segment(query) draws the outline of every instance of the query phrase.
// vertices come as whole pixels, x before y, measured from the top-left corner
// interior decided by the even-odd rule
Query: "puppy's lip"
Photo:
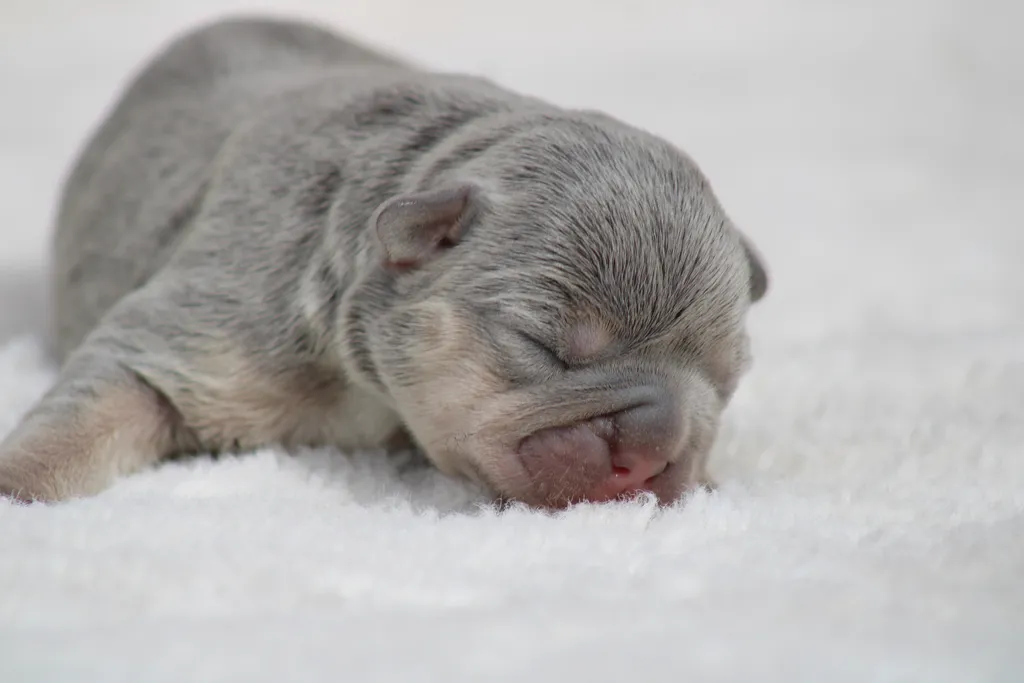
[[[556,511],[562,511],[574,506],[584,504],[599,504],[629,501],[647,494],[653,494],[657,499],[659,506],[665,507],[673,504],[694,486],[687,478],[677,481],[682,471],[680,464],[670,462],[665,469],[651,477],[642,484],[623,490],[609,488],[603,491],[600,486],[586,495],[576,495],[554,500],[546,496],[531,483],[523,490],[516,493],[497,492],[499,499],[506,502],[517,501],[535,508]]]
[[[585,493],[579,490],[566,497],[552,498],[516,451],[502,448],[504,465],[503,473],[497,478],[484,474],[483,468],[478,471],[479,481],[492,490],[497,499],[508,502],[516,501],[538,509],[563,510],[576,504],[613,502],[632,499],[647,494],[654,494],[662,507],[674,504],[696,485],[685,450],[669,461],[663,469],[640,484],[624,489],[611,486],[601,487],[603,477],[599,476]],[[614,465],[609,462],[606,477],[614,477]],[[505,485],[496,485],[499,480]]]

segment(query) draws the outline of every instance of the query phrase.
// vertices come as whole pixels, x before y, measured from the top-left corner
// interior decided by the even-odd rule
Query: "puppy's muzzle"
[[[655,386],[647,386],[626,393],[628,402],[622,408],[568,424],[543,428],[527,436],[518,445],[517,454],[535,486],[550,505],[582,501],[601,502],[649,491],[667,499],[676,496],[676,475],[686,430],[678,400],[672,392]]]

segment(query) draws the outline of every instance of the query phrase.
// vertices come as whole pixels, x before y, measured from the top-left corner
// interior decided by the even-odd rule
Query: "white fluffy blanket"
[[[773,290],[750,322],[757,362],[730,410],[714,463],[722,488],[661,512],[645,503],[581,507],[557,516],[482,509],[474,492],[419,466],[374,454],[311,453],[292,459],[270,450],[216,462],[202,459],[129,478],[98,498],[49,507],[0,505],[0,681],[588,681],[1024,681],[1024,111],[1020,3],[901,1],[848,2],[721,0],[715,3],[519,0],[507,4],[446,1],[278,2],[275,9],[312,13],[437,67],[485,72],[509,85],[568,104],[602,108],[674,140],[702,164],[732,215],[760,244],[772,268]],[[44,353],[46,235],[57,184],[78,143],[109,103],[121,79],[171,31],[245,2],[49,0],[0,7],[0,188],[0,433],[6,432],[54,378]]]

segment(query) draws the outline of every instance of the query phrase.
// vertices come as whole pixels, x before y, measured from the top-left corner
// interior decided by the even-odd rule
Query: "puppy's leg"
[[[118,476],[139,470],[172,453],[181,435],[179,417],[167,399],[113,355],[86,348],[71,357],[54,386],[0,445],[0,495],[26,501],[57,501],[92,495],[110,486]]]

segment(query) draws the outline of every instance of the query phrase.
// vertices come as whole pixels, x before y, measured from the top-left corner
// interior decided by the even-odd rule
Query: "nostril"
[[[609,500],[624,495],[635,493],[639,491],[648,490],[657,485],[654,480],[670,467],[668,462],[655,458],[645,457],[641,454],[633,453],[627,461],[612,462],[611,476],[598,483],[591,491],[588,499],[596,501]]]
[[[612,479],[624,485],[633,486],[642,485],[662,473],[668,467],[668,462],[657,458],[632,457],[624,463],[621,459],[612,462]]]

